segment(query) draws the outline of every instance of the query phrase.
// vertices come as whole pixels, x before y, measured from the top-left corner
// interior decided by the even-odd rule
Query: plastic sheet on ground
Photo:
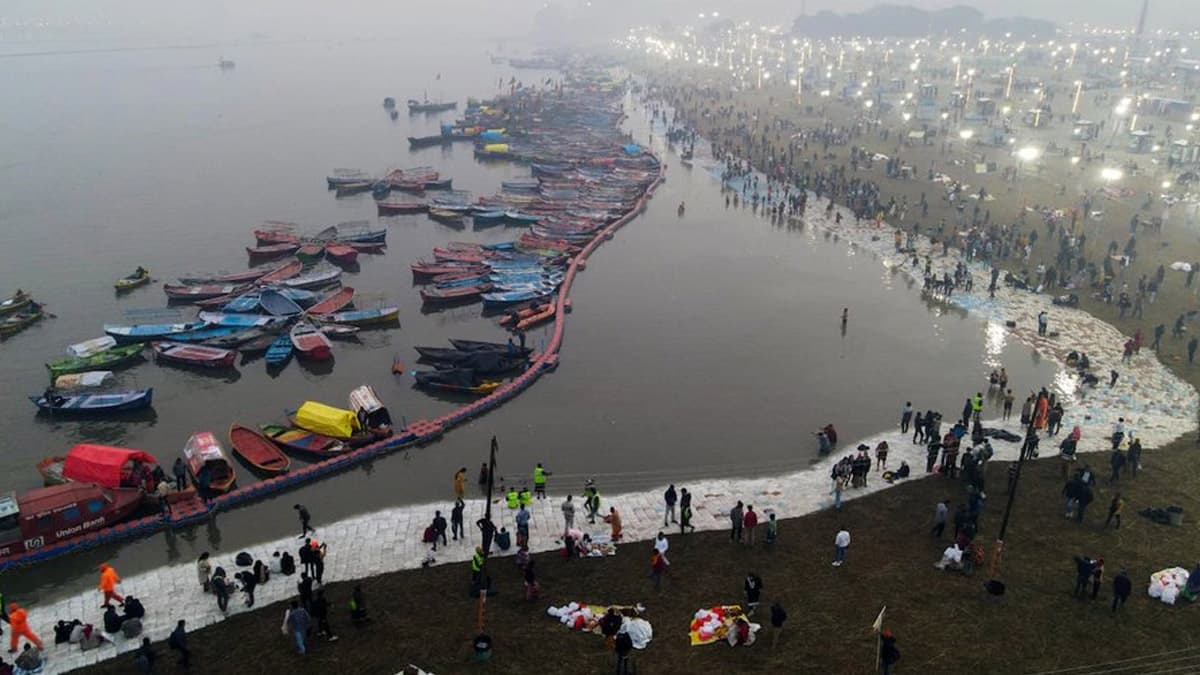
[[[555,618],[570,629],[601,634],[599,623],[601,618],[606,614],[610,606],[593,605],[579,602],[573,602],[559,607],[550,606],[547,610],[548,615]],[[651,624],[640,616],[645,609],[639,604],[622,606],[618,605],[611,606],[624,619],[619,633],[628,633],[635,649],[644,649],[654,636]]]
[[[1151,577],[1148,592],[1150,597],[1158,599],[1167,604],[1173,605],[1176,599],[1186,586],[1189,575],[1188,571],[1179,567],[1174,567],[1155,572]]]

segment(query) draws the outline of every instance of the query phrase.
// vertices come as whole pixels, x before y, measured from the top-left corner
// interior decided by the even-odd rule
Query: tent
[[[145,451],[99,445],[83,444],[76,446],[69,451],[64,463],[63,476],[74,481],[99,484],[105,487],[113,488],[121,486],[123,475],[128,476],[132,462],[137,461],[149,464],[157,464],[156,458]]]
[[[296,412],[294,416],[294,422],[297,427],[320,434],[340,439],[348,439],[360,430],[359,420],[353,411],[337,408],[313,401],[306,401]]]

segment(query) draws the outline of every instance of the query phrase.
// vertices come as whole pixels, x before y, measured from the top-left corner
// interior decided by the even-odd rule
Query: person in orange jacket
[[[106,564],[101,564],[100,569],[101,573],[100,577],[99,590],[103,592],[104,596],[104,604],[102,608],[109,606],[110,602],[115,599],[119,605],[124,605],[124,598],[116,592],[115,588],[120,579],[115,569]]]
[[[33,633],[28,624],[27,612],[15,603],[10,603],[8,607],[8,613],[11,633],[10,634],[10,646],[9,653],[15,653],[21,636],[25,638],[36,645],[39,649],[43,649],[43,644],[36,634]]]

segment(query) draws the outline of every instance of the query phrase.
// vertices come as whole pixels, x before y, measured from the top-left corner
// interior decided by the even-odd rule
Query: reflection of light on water
[[[1070,403],[1075,401],[1079,382],[1079,378],[1064,366],[1057,369],[1054,376],[1052,387],[1060,393],[1060,397],[1066,403]]]
[[[984,365],[992,368],[996,368],[1002,365],[1000,357],[1005,349],[1007,338],[1007,332],[1002,324],[996,321],[988,321],[985,325],[985,342]]]

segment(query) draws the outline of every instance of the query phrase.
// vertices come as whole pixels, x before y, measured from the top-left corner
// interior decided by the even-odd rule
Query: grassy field
[[[1027,466],[1013,514],[1001,576],[1010,591],[999,600],[983,592],[984,572],[968,577],[932,568],[945,545],[928,535],[934,504],[947,497],[957,505],[963,498],[962,485],[943,478],[914,481],[846,505],[841,513],[823,512],[784,522],[776,548],[734,546],[723,532],[671,537],[672,566],[660,593],[648,581],[650,544],[626,544],[614,558],[568,561],[552,554],[536,556],[543,584],[543,600],[528,604],[521,596],[521,579],[509,560],[498,560],[495,576],[501,594],[488,603],[488,631],[496,641],[496,655],[487,666],[470,661],[477,606],[467,595],[468,566],[451,565],[387,575],[363,582],[376,621],[359,631],[349,628],[345,608],[351,586],[335,582],[329,588],[341,641],[315,644],[309,656],[298,658],[278,630],[284,607],[271,606],[192,634],[193,673],[270,672],[343,672],[392,674],[411,662],[438,673],[612,672],[613,664],[599,637],[570,632],[544,613],[547,606],[574,601],[647,605],[656,638],[635,660],[639,673],[871,673],[875,649],[870,624],[884,605],[902,653],[899,673],[1033,673],[1109,662],[1178,649],[1200,649],[1196,607],[1164,605],[1144,595],[1150,573],[1168,566],[1194,566],[1197,556],[1196,446],[1191,438],[1145,451],[1143,472],[1113,487],[1101,482],[1084,525],[1063,518],[1059,466],[1051,458]],[[752,570],[765,580],[764,609],[777,598],[789,609],[789,621],[776,649],[768,638],[750,649],[688,645],[687,626],[696,609],[742,600],[742,578]],[[1013,222],[1021,201],[1071,207],[1082,180],[1048,160],[1042,176],[1019,186],[1003,183],[998,176],[956,175],[998,196],[990,207],[993,222]],[[1144,319],[1117,321],[1117,309],[1083,296],[1083,308],[1131,333],[1141,327],[1147,333],[1198,305],[1179,273],[1170,273],[1155,305],[1146,306]],[[1139,258],[1126,275],[1131,286],[1162,263],[1200,258],[1200,240],[1176,221],[1161,235],[1139,233]],[[1111,239],[1124,246],[1135,203],[1105,202],[1106,219],[1086,222],[1088,258],[1098,260]],[[925,192],[931,204],[925,225],[953,219],[935,184],[923,180],[895,181],[885,178],[879,165],[859,174],[881,184],[885,197],[906,195],[912,204]],[[1098,601],[1072,598],[1075,554],[1105,558],[1106,578]],[[989,505],[981,520],[980,539],[990,555],[1005,500],[1006,466],[988,469]],[[1182,652],[1160,667],[1154,658],[1127,664],[1119,673],[1200,672],[1200,653]],[[745,95],[735,105],[762,118],[779,115],[813,126],[792,103],[770,103],[764,95]],[[1186,365],[1184,340],[1166,338],[1160,358],[1193,385],[1200,384],[1197,370]],[[1181,505],[1187,514],[1181,528],[1159,526],[1136,514],[1141,508]],[[1134,582],[1134,596],[1121,612],[1110,613],[1111,577],[1126,568]],[[1121,530],[1101,529],[1108,501],[1118,488],[1128,501]],[[841,524],[854,537],[845,567],[831,567],[832,539]],[[904,150],[903,156],[919,168],[947,162],[938,145]],[[131,672],[131,659],[123,657],[88,670],[95,673]],[[1054,246],[1042,238],[1028,264],[1052,263]],[[895,146],[869,134],[853,141],[888,155]],[[1150,188],[1150,177],[1129,180],[1140,195]],[[1106,478],[1107,457],[1090,458]],[[825,114],[839,120],[850,113],[832,107]],[[177,672],[165,655],[159,672]],[[849,147],[831,148],[842,163]],[[1070,673],[1105,671],[1100,665]]]

